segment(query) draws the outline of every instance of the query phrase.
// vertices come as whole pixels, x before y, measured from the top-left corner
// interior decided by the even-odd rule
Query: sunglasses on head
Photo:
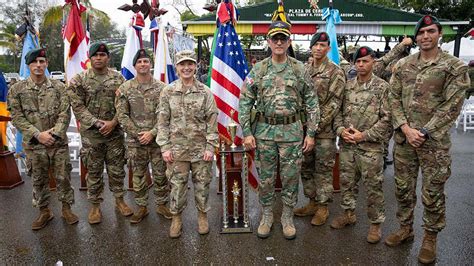
[[[273,36],[272,35],[271,40],[272,42],[277,43],[279,41],[283,42],[284,43],[288,41],[289,39],[289,37],[285,35],[281,34],[278,34]]]

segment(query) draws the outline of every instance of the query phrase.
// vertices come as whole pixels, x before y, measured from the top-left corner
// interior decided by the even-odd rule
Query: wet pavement
[[[90,226],[87,221],[89,207],[85,192],[75,189],[76,203],[72,209],[81,217],[77,225],[67,225],[61,217],[61,205],[53,192],[50,206],[56,216],[46,228],[36,232],[29,229],[38,212],[31,205],[31,179],[24,176],[25,184],[12,190],[0,190],[0,265],[39,264],[52,265],[61,260],[65,265],[78,264],[98,265],[111,264],[163,264],[167,265],[210,264],[234,264],[303,265],[410,265],[417,264],[417,256],[422,240],[422,209],[420,195],[415,213],[415,241],[392,249],[381,243],[373,245],[366,242],[368,224],[365,209],[365,194],[362,184],[357,210],[358,224],[339,230],[332,230],[328,224],[318,227],[310,225],[311,217],[295,218],[297,239],[290,241],[284,239],[279,221],[281,206],[278,195],[272,236],[264,240],[256,238],[256,229],[259,219],[259,212],[255,192],[250,194],[250,216],[254,232],[250,234],[220,235],[221,196],[216,193],[216,179],[211,184],[210,200],[212,208],[209,215],[210,233],[204,236],[197,234],[197,215],[191,188],[188,194],[188,206],[183,214],[184,226],[181,239],[168,239],[168,230],[171,222],[154,213],[154,196],[151,192],[149,201],[150,215],[137,225],[132,225],[115,210],[112,194],[108,190],[104,193],[105,201],[102,205],[103,221],[100,225]],[[453,150],[452,174],[446,186],[447,200],[447,228],[438,235],[438,265],[474,265],[474,231],[472,227],[474,215],[474,159],[474,131],[465,133],[460,130],[452,130]],[[393,166],[389,166],[385,172],[386,220],[382,227],[384,237],[399,227],[395,217],[396,203],[394,193]],[[335,194],[331,204],[329,221],[342,211],[339,206],[340,194]],[[298,207],[306,204],[301,185]],[[129,192],[126,197],[128,203],[133,203],[133,195]],[[79,178],[75,177],[72,184],[79,188]]]

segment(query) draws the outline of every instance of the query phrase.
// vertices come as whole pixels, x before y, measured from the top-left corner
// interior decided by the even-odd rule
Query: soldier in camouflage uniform
[[[262,238],[269,237],[273,221],[273,206],[275,199],[274,188],[278,158],[280,162],[280,174],[283,186],[281,194],[283,205],[281,221],[285,238],[294,239],[296,235],[296,231],[293,221],[293,209],[297,202],[298,189],[303,153],[311,151],[314,146],[314,138],[319,120],[319,114],[318,99],[310,85],[310,81],[304,79],[304,67],[302,63],[287,55],[287,50],[291,44],[290,35],[290,24],[282,21],[277,21],[272,23],[269,29],[267,42],[272,52],[271,56],[256,64],[251,70],[241,91],[241,96],[239,106],[239,120],[242,126],[244,138],[244,145],[246,149],[256,149],[257,166],[259,164],[259,199],[263,212],[257,235]],[[258,115],[255,122],[257,126],[252,133],[251,118],[251,113],[254,103],[257,107]],[[303,123],[300,116],[305,110],[307,114],[307,136],[303,139]]]
[[[449,131],[459,114],[461,110],[466,90],[469,86],[468,68],[461,60],[441,51],[438,46],[438,41],[442,34],[442,27],[435,17],[427,15],[420,19],[415,28],[416,43],[420,48],[420,52],[409,56],[399,61],[395,66],[391,82],[391,90],[389,100],[392,109],[395,145],[394,152],[396,196],[398,203],[398,210],[397,215],[401,228],[386,238],[385,243],[390,246],[396,246],[407,240],[412,240],[414,236],[413,231],[414,209],[417,201],[416,192],[416,186],[419,169],[421,168],[422,178],[422,201],[424,208],[423,218],[425,233],[421,249],[418,258],[421,263],[433,263],[436,258],[436,243],[437,235],[445,226],[445,211],[446,213],[444,186],[451,173],[451,157],[449,153],[451,145]]]
[[[388,83],[373,74],[373,67],[375,63],[375,53],[371,48],[363,46],[357,50],[353,57],[357,71],[357,77],[346,84],[342,107],[335,120],[335,126],[337,133],[341,138],[340,165],[342,197],[341,206],[345,212],[331,222],[331,228],[339,229],[356,222],[355,208],[358,191],[358,182],[362,179],[367,191],[367,213],[370,225],[367,241],[371,243],[378,243],[381,238],[381,230],[380,225],[385,219],[384,198],[382,186],[383,182],[383,142],[388,140],[390,135],[391,119],[387,104]]]
[[[211,178],[211,162],[213,158],[215,149],[218,145],[217,118],[217,109],[213,95],[208,87],[195,79],[196,67],[195,53],[189,50],[185,50],[176,54],[176,68],[180,79],[165,87],[161,93],[158,117],[158,134],[156,140],[161,149],[164,159],[167,164],[167,176],[171,185],[170,200],[170,209],[173,216],[169,234],[171,238],[177,238],[181,235],[182,227],[181,213],[187,205],[188,177],[191,169],[194,186],[195,201],[198,212],[198,231],[201,235],[209,233],[207,214],[210,208],[208,201]]]
[[[101,195],[104,189],[103,174],[104,162],[106,166],[109,182],[109,187],[116,199],[116,206],[123,216],[131,216],[133,212],[122,199],[125,193],[124,183],[125,173],[124,169],[125,161],[124,135],[122,129],[118,124],[118,120],[114,103],[118,87],[124,82],[124,78],[118,72],[108,69],[108,64],[110,57],[107,46],[103,42],[91,45],[89,52],[92,68],[77,75],[70,80],[68,91],[72,108],[77,119],[80,123],[80,130],[82,142],[82,147],[80,153],[81,159],[88,172],[86,177],[88,189],[87,193],[88,199],[93,205],[89,213],[88,218],[90,224],[96,224],[101,222],[100,204],[103,200]]]
[[[26,54],[25,61],[30,71],[30,77],[13,85],[9,91],[8,98],[8,108],[11,113],[13,126],[23,133],[23,141],[28,163],[28,175],[32,177],[33,187],[33,206],[41,209],[38,217],[32,224],[32,230],[38,230],[46,226],[49,221],[54,217],[52,211],[48,208],[50,195],[49,186],[49,170],[51,170],[56,180],[58,197],[62,204],[62,215],[68,224],[78,223],[78,218],[71,210],[71,206],[74,202],[74,191],[70,183],[70,174],[72,169],[69,156],[68,139],[66,133],[70,119],[70,107],[64,84],[58,81],[47,78],[44,73],[48,65],[45,49],[35,49]]]
[[[315,62],[305,68],[305,75],[308,80],[312,80],[313,89],[319,100],[319,106],[321,113],[321,120],[316,135],[316,148],[312,151],[304,154],[304,158],[302,168],[302,179],[305,196],[310,199],[309,203],[302,208],[295,209],[294,213],[298,216],[305,216],[314,215],[311,221],[312,225],[324,225],[329,215],[328,204],[332,199],[333,188],[332,183],[336,152],[336,133],[333,127],[333,121],[340,108],[345,84],[345,76],[343,70],[338,66],[330,61],[326,54],[331,50],[329,38],[326,32],[319,32],[314,35],[310,43],[310,48]]]
[[[137,76],[134,79],[127,81],[119,87],[119,97],[117,98],[116,107],[119,121],[127,135],[127,149],[133,172],[133,186],[135,194],[135,201],[139,208],[130,219],[130,223],[139,223],[148,213],[147,207],[148,195],[148,185],[146,181],[145,174],[148,170],[148,165],[151,163],[155,187],[156,202],[157,206],[156,212],[168,219],[172,217],[170,212],[166,205],[169,195],[169,186],[165,175],[166,167],[161,154],[161,149],[155,141],[158,130],[158,125],[157,112],[159,101],[159,95],[166,84],[153,78],[150,71],[152,64],[151,58],[144,49],[140,49],[135,55],[133,60],[133,64],[137,72]]]

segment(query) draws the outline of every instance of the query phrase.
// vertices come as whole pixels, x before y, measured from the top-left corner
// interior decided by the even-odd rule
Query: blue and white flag
[[[133,65],[133,59],[137,51],[143,47],[142,37],[141,32],[144,26],[144,21],[142,15],[138,13],[133,16],[132,22],[127,31],[127,38],[124,50],[124,52],[121,64],[121,72],[126,80],[130,80],[136,76],[136,71]]]
[[[339,65],[340,60],[339,59],[339,53],[337,43],[337,39],[336,26],[334,25],[341,23],[342,21],[339,12],[339,10],[327,7],[325,7],[322,11],[322,19],[327,21],[326,22],[326,32],[328,33],[331,45],[331,49],[329,53],[328,54],[328,58],[332,60],[335,64]]]
[[[173,63],[171,59],[169,50],[168,39],[166,33],[166,29],[163,23],[159,23],[159,29],[157,37],[157,45],[155,53],[154,72],[154,78],[159,80],[167,84],[171,83],[177,79],[173,66]]]

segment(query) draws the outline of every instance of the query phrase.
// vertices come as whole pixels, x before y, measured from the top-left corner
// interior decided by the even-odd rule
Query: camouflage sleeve
[[[314,91],[308,78],[304,78],[303,81],[304,111],[305,109],[307,116],[307,135],[314,138],[316,134],[320,120],[320,113],[318,97]]]
[[[391,124],[391,115],[389,110],[388,101],[388,93],[389,87],[387,82],[383,82],[383,94],[380,105],[379,112],[379,119],[371,128],[366,130],[362,133],[364,137],[365,141],[373,142],[377,142],[388,141],[390,137],[391,132],[390,128]]]
[[[319,134],[319,130],[325,128],[332,123],[337,113],[341,106],[344,89],[345,83],[345,76],[342,69],[337,69],[331,76],[327,99],[328,103],[321,107],[320,121],[318,129]]]
[[[7,106],[12,118],[12,123],[17,129],[21,131],[24,137],[24,142],[28,142],[36,135],[40,133],[40,130],[27,120],[22,110],[20,98],[16,91],[21,88],[19,88],[20,83],[16,83],[8,92],[8,96],[7,98],[8,102]]]
[[[381,77],[381,76],[388,65],[393,61],[400,57],[404,50],[405,50],[405,46],[401,43],[399,43],[385,55],[376,61],[373,70],[373,72],[376,76]]]
[[[444,138],[458,116],[462,108],[466,90],[470,87],[470,81],[468,73],[468,67],[461,61],[459,61],[452,65],[444,85],[444,97],[445,101],[439,105],[431,120],[424,126],[429,133],[430,137],[436,140],[440,140]]]
[[[390,82],[390,89],[388,99],[389,105],[391,109],[392,119],[393,128],[396,129],[403,125],[408,123],[405,113],[403,109],[402,98],[402,84],[400,75],[401,71],[400,66],[400,61],[395,66]]]
[[[334,118],[333,127],[336,131],[336,135],[340,137],[344,128],[343,111],[345,107],[345,101],[346,97],[345,95],[347,91],[347,82],[345,86],[344,85],[343,93],[341,97],[342,98],[340,107]]]
[[[152,135],[156,137],[158,132],[158,119],[156,119],[156,122],[151,131]],[[156,117],[158,117],[159,112],[159,108],[160,100],[159,93],[158,96],[154,99],[157,103],[157,110],[156,108],[155,113]],[[159,84],[158,89],[159,87],[159,92],[162,92],[166,84],[160,81]]]
[[[138,138],[139,128],[135,124],[130,118],[130,106],[127,97],[126,93],[126,89],[122,83],[118,90],[118,97],[115,98],[115,105],[117,116],[119,122],[122,126],[127,134],[134,138]]]
[[[87,129],[92,127],[99,120],[90,113],[86,106],[85,100],[86,94],[82,85],[82,80],[79,73],[71,80],[67,90],[68,95],[70,100],[71,106],[78,121],[80,121],[81,126],[85,127]]]
[[[60,112],[58,116],[58,120],[57,120],[55,125],[53,128],[53,133],[58,136],[63,136],[65,135],[70,123],[71,115],[70,105],[69,98],[66,91],[66,87],[61,82],[57,82],[59,87],[60,93],[60,99],[61,103],[59,108]]]
[[[205,110],[206,110],[207,125],[206,130],[206,151],[211,151],[213,154],[216,147],[218,147],[218,140],[219,136],[217,126],[217,118],[218,112],[214,97],[210,90],[207,90],[208,94],[207,95]]]
[[[243,85],[241,92],[239,104],[239,112],[238,117],[240,124],[242,128],[243,136],[245,137],[253,135],[251,127],[251,111],[253,107],[256,102],[257,96],[257,87],[254,80],[255,76],[255,66],[250,72],[246,78]]]
[[[120,85],[119,87],[124,84],[125,80],[126,81],[124,77],[120,74],[122,73],[116,72],[117,73],[117,77],[119,80]],[[117,111],[115,113],[114,119],[113,117],[112,121],[116,121],[114,122],[119,123],[119,115]],[[119,94],[118,88],[117,87],[116,94],[116,99]]]
[[[161,151],[164,152],[171,150],[170,133],[170,125],[171,111],[169,103],[169,96],[167,92],[170,87],[166,87],[160,94],[160,102],[158,110],[158,133],[156,139],[157,144],[161,147]]]

